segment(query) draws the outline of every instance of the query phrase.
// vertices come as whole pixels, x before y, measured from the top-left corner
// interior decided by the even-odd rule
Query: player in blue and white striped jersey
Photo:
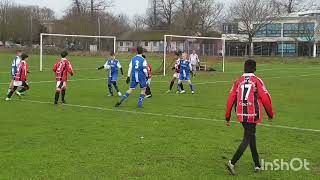
[[[121,92],[120,91],[117,83],[118,77],[118,72],[119,68],[121,70],[121,74],[124,75],[122,67],[120,63],[116,58],[115,53],[111,52],[110,54],[111,58],[109,60],[108,59],[104,65],[96,69],[99,69],[97,70],[104,69],[105,69],[109,71],[108,74],[108,82],[109,96],[113,96],[113,92],[112,85],[113,85],[118,95],[118,96],[122,96]]]
[[[187,53],[183,53],[182,56],[182,60],[181,58],[179,62],[180,68],[180,75],[178,83],[178,93],[182,94],[186,92],[181,88],[182,84],[182,82],[188,82],[189,85],[191,90],[191,93],[194,94],[194,88],[190,79],[190,77],[192,74],[192,68],[191,63],[188,59],[187,61]]]
[[[128,76],[126,82],[128,84],[130,83],[130,88],[115,106],[118,107],[131,95],[138,85],[140,85],[141,91],[141,92],[138,103],[138,107],[141,108],[145,97],[145,95],[147,84],[148,71],[147,70],[147,62],[142,56],[143,52],[143,48],[141,47],[137,47],[137,52],[138,54],[134,57],[132,59],[129,66],[128,72]],[[130,82],[130,77],[131,77],[131,81]]]
[[[10,92],[13,87],[13,85],[14,77],[16,73],[21,60],[21,56],[23,52],[21,50],[17,50],[19,51],[16,51],[16,55],[13,60],[12,62],[11,69],[11,78],[12,76],[11,80],[8,90],[7,95]]]

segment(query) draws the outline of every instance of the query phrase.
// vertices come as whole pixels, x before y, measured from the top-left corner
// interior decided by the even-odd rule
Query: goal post
[[[223,73],[225,70],[225,39],[223,38],[211,37],[191,36],[175,35],[164,35],[163,60],[163,73],[164,77],[167,74],[168,58],[167,54],[173,51],[180,50],[189,54],[191,53],[191,50],[196,50],[200,55],[200,62],[201,60],[201,56],[206,57],[212,59],[215,57],[216,61],[221,65],[221,69],[220,69]],[[170,40],[167,39],[170,38]]]
[[[80,35],[62,34],[55,34],[45,33],[41,33],[40,36],[40,71],[43,71],[43,62],[44,44],[44,37],[51,37],[68,38],[91,38],[96,39],[96,44],[99,44],[95,46],[97,47],[95,48],[101,48],[101,39],[111,39],[113,42],[113,49],[112,49],[115,54],[116,50],[116,36],[103,36],[85,35]]]

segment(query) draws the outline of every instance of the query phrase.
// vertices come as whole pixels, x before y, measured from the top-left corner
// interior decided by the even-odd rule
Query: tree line
[[[78,34],[99,35],[119,35],[128,31],[138,31],[159,30],[177,34],[190,35],[200,35],[204,36],[209,35],[213,31],[220,31],[222,23],[232,21],[235,19],[243,24],[242,31],[249,36],[249,42],[261,28],[272,21],[277,16],[294,12],[319,8],[319,4],[313,0],[235,0],[227,7],[222,1],[216,0],[149,0],[149,7],[144,14],[137,14],[130,18],[125,14],[115,14],[110,11],[114,5],[114,1],[110,0],[68,0],[71,4],[60,19],[56,18],[53,10],[49,8],[43,8],[36,6],[23,6],[15,3],[11,0],[0,0],[0,41],[12,40],[18,43],[30,44],[39,42],[39,33],[48,31],[44,25],[47,22],[54,22],[54,33]],[[261,24],[258,26],[250,26],[253,22]]]
[[[10,0],[0,0],[0,41],[4,42],[8,40],[13,40],[18,43],[31,43],[39,41],[39,33],[45,31],[45,29],[41,22],[55,19],[54,18],[54,13],[52,9],[46,8],[41,8],[37,6],[29,6],[27,7],[15,4]]]

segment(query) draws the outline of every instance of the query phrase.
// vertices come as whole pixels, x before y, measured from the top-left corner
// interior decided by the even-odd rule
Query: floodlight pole
[[[102,35],[101,34],[101,28],[100,21],[100,17],[98,17],[98,36]],[[101,48],[100,36],[98,39],[99,51]]]
[[[43,69],[42,66],[43,66],[42,62],[43,58],[43,33],[41,33],[40,36],[40,71],[44,70]]]
[[[163,62],[164,66],[163,64],[164,69],[163,74],[165,77],[166,73],[166,47],[167,41],[166,40],[167,36],[165,34],[164,36],[164,52],[163,50],[164,58]]]
[[[113,52],[116,53],[116,37],[114,37],[114,47]]]
[[[222,64],[222,69],[224,73],[225,71],[225,39],[223,39],[223,44],[221,45],[223,45],[221,54],[223,59],[221,60],[223,61]]]

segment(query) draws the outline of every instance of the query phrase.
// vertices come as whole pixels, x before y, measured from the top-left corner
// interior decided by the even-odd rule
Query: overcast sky
[[[124,13],[131,17],[135,14],[144,14],[148,6],[148,0],[113,0],[114,4],[114,9],[113,7],[112,12],[117,13],[117,14]],[[70,5],[71,0],[14,0],[17,4],[30,5],[38,5],[41,7],[48,7],[54,10],[56,14],[56,15],[59,19],[63,14],[64,12]],[[229,1],[230,2],[232,0],[220,0],[223,2]]]
[[[148,6],[148,0],[113,0],[114,4],[114,9],[113,7],[112,12],[114,12],[118,14],[123,13],[124,13],[130,16],[130,17],[134,15],[135,14],[143,14],[147,8]],[[17,4],[28,5],[40,5],[38,6],[43,7],[45,6],[50,8],[54,10],[56,14],[57,17],[61,17],[66,9],[70,6],[70,4],[71,0],[14,0]],[[139,10],[137,13],[137,9]]]

